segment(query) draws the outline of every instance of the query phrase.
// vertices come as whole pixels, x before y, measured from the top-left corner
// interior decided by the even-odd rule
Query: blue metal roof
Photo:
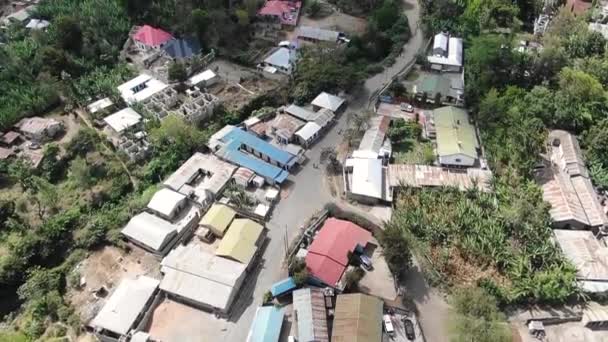
[[[296,286],[295,282],[292,277],[289,277],[272,285],[270,290],[273,297],[279,296],[288,292],[296,288]]]
[[[284,316],[284,312],[282,308],[278,308],[274,306],[264,306],[257,309],[255,317],[250,330],[247,342],[277,342],[279,338]]]
[[[198,39],[193,37],[188,37],[183,39],[176,39],[169,41],[163,49],[169,55],[174,58],[188,58],[201,52],[201,46]]]
[[[288,172],[274,165],[265,162],[257,158],[253,157],[238,150],[238,142],[233,142],[220,149],[217,153],[220,157],[232,163],[249,169],[253,171],[257,174],[263,177],[272,179],[279,184],[286,180],[289,175]]]
[[[271,159],[289,167],[293,166],[298,159],[293,155],[263,140],[252,134],[235,127],[220,139],[226,143],[231,141],[239,143],[237,149],[242,144],[250,147],[254,150],[259,152],[267,156]]]

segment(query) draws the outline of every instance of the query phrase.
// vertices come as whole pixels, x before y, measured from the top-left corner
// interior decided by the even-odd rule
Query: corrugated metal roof
[[[298,341],[329,342],[328,335],[327,318],[323,293],[321,289],[306,288],[293,291],[293,301],[294,319],[297,325]]]
[[[247,342],[278,342],[283,321],[284,315],[284,309],[273,306],[264,306],[258,308],[249,333],[247,338]]]
[[[382,338],[382,322],[383,304],[381,300],[375,297],[358,293],[354,294],[344,294],[338,295],[336,304],[331,342],[379,342]]]
[[[328,30],[320,28],[307,26],[301,26],[298,28],[297,35],[299,37],[303,37],[318,40],[332,42],[337,42],[340,33],[336,31]]]
[[[159,281],[149,277],[141,276],[135,279],[124,278],[109,298],[103,307],[89,325],[95,328],[101,328],[115,333],[121,335],[126,335],[133,327],[138,317],[144,310],[147,302],[149,301],[159,285]]]
[[[555,238],[567,259],[570,260],[577,270],[577,278],[581,280],[608,281],[608,248],[599,241],[595,237],[591,231],[583,230],[566,230],[554,229]]]
[[[369,151],[375,153],[377,157],[383,144],[391,122],[391,118],[386,116],[373,116],[369,121],[369,128],[365,132],[359,146],[359,151]]]
[[[264,62],[273,66],[282,67],[280,68],[290,69],[296,61],[296,55],[295,51],[285,47],[281,47],[273,51],[269,56],[264,59]]]
[[[477,148],[479,146],[474,126],[469,121],[468,113],[465,110],[451,106],[434,109],[433,114],[436,127],[437,141],[437,151],[440,156],[447,156],[457,154],[463,154],[477,159]]]
[[[449,50],[448,49],[448,41],[449,37],[446,33],[440,32],[434,36],[433,46],[433,50],[439,48],[445,51]]]
[[[294,164],[297,158],[291,154],[281,149],[276,147],[269,143],[241,129],[235,127],[225,134],[222,139],[226,143],[234,142],[235,144],[233,148],[240,148],[241,145],[245,145],[267,156],[271,159],[280,163],[281,164],[290,166]]]
[[[550,155],[551,165],[543,170],[537,177],[543,187],[543,199],[551,205],[550,213],[553,220],[556,224],[578,222],[582,225],[594,227],[608,223],[608,219],[605,214],[594,189],[583,161],[581,150],[575,137],[566,131],[554,130],[549,133]],[[553,143],[557,138],[560,142],[557,147]]]
[[[216,255],[229,257],[246,265],[249,265],[258,247],[256,244],[263,231],[263,226],[249,219],[235,219],[222,239],[216,251]]]
[[[492,175],[491,171],[471,168],[464,170],[445,169],[440,167],[422,165],[400,164],[390,164],[388,167],[388,183],[390,187],[410,186],[415,187],[438,187],[442,186],[455,187],[464,190],[474,187],[476,184],[482,191],[489,191]]]
[[[185,246],[179,246],[163,259],[161,263],[161,271],[165,275],[159,287],[165,291],[176,294],[199,303],[224,310],[228,309],[245,276],[246,266],[238,262],[216,256],[206,251],[200,242],[192,242]]]
[[[201,51],[201,46],[198,38],[192,37],[188,37],[183,39],[174,39],[168,42],[163,48],[166,53],[173,58],[189,58],[200,53]]]
[[[312,111],[300,106],[294,105],[296,104],[291,104],[284,109],[285,113],[287,113],[300,119],[306,121],[313,121],[317,118],[318,114],[316,112]]]
[[[220,237],[223,236],[226,230],[236,215],[236,212],[231,208],[225,205],[220,204],[216,203],[210,208],[200,221],[199,225],[209,227],[213,233]]]
[[[162,250],[168,241],[170,241],[177,233],[176,227],[169,222],[147,212],[142,212],[132,218],[122,230],[121,233],[126,236],[143,244],[156,251]]]
[[[221,149],[217,152],[218,156],[235,164],[252,170],[257,174],[266,178],[273,179],[276,183],[280,184],[288,178],[289,173],[282,169],[271,164],[269,164],[257,158],[252,157],[240,151],[225,147]]]
[[[319,231],[311,245],[309,246],[307,255],[305,259],[309,272],[315,277],[331,286],[336,286],[348,264],[348,254],[353,252],[357,245],[365,247],[371,238],[371,233],[351,222],[328,217],[323,226]]]

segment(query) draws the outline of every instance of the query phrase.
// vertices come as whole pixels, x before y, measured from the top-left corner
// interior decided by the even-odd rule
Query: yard
[[[228,322],[224,320],[216,318],[213,314],[188,306],[166,298],[156,307],[151,317],[147,331],[155,341],[174,341],[187,342],[210,341],[221,341],[224,333],[228,326]]]
[[[409,164],[428,165],[432,165],[435,160],[435,154],[432,143],[427,141],[421,141],[414,139],[406,139],[398,144],[393,144],[393,156],[395,164]]]
[[[94,252],[87,258],[77,265],[70,275],[72,278],[85,283],[79,288],[73,288],[68,292],[67,297],[70,302],[83,322],[86,322],[94,317],[104,303],[104,299],[97,299],[94,293],[103,287],[111,293],[124,277],[129,277],[134,278],[140,275],[146,275],[155,278],[160,278],[159,261],[150,254],[138,249],[133,249],[130,253],[126,253],[118,248],[107,246],[100,250]]]

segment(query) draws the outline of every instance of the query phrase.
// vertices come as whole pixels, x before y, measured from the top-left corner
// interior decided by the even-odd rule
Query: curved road
[[[312,166],[319,160],[321,151],[327,147],[335,147],[343,140],[339,133],[347,128],[348,112],[358,112],[366,109],[373,96],[390,82],[392,77],[400,73],[407,65],[413,61],[424,40],[422,34],[418,28],[419,8],[415,0],[404,0],[405,12],[408,17],[413,34],[412,38],[404,46],[401,54],[396,60],[395,64],[365,81],[363,90],[351,100],[346,112],[339,117],[335,126],[307,152],[309,162],[296,173],[290,176],[290,183],[281,193],[287,193],[287,197],[282,199],[274,209],[272,219],[267,223],[268,233],[268,242],[263,255],[259,259],[259,265],[254,274],[250,275],[233,306],[230,320],[226,327],[223,342],[245,342],[257,306],[261,305],[264,293],[269,290],[271,285],[287,276],[283,263],[285,252],[285,235],[290,242],[297,236],[300,227],[316,212],[322,208],[324,204],[333,200],[332,195],[323,183],[325,178],[323,171]],[[409,285],[415,286],[411,290],[419,307],[421,322],[425,331],[432,330],[425,333],[429,341],[444,341],[443,329],[432,322],[441,322],[442,313],[434,311],[437,304],[431,306],[429,312],[425,314],[427,303],[440,303],[442,298],[429,293],[429,289],[419,273],[413,272],[412,281],[406,284],[406,292],[410,291]]]

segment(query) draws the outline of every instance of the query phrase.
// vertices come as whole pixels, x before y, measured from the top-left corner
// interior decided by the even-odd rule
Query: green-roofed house
[[[463,105],[464,101],[464,83],[462,74],[424,74],[411,86],[411,92],[415,94],[417,99],[421,101],[425,93],[426,95],[426,102],[438,105]],[[435,103],[438,95],[440,98],[440,103]]]
[[[478,158],[478,153],[479,145],[474,125],[469,121],[468,113],[463,109],[451,106],[438,108],[433,111],[437,140],[437,151],[440,164],[448,166],[460,166],[469,167],[474,165]]]
[[[202,218],[199,223],[199,226],[207,228],[217,237],[223,237],[225,232],[235,217],[236,213],[233,209],[225,205],[219,204],[217,203],[212,206]]]

